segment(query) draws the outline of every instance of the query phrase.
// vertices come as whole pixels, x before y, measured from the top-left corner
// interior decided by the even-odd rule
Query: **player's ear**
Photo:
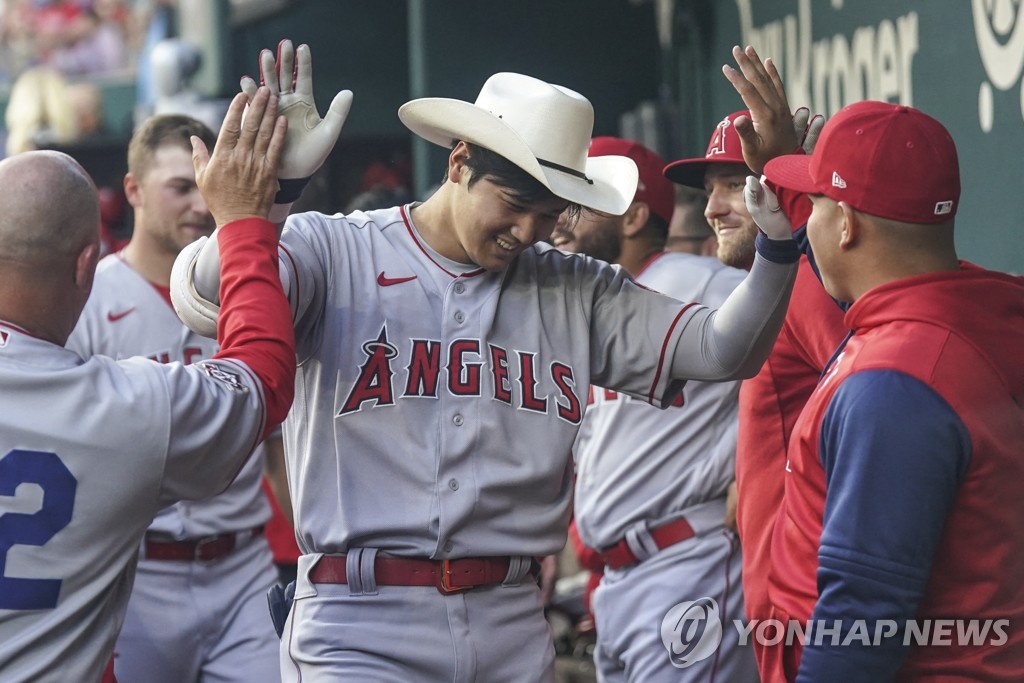
[[[128,172],[123,179],[123,186],[126,199],[133,208],[138,208],[141,202],[139,183],[138,179],[132,174]]]
[[[838,207],[842,214],[842,221],[839,232],[839,247],[844,250],[852,247],[856,244],[861,232],[863,228],[863,217],[851,206],[845,202],[839,201]]]
[[[634,201],[623,215],[621,223],[622,236],[626,238],[636,237],[645,227],[650,217],[650,211],[649,207],[645,202],[639,201]]]
[[[88,294],[91,290],[94,276],[97,264],[100,257],[100,246],[98,241],[94,241],[84,247],[79,253],[76,259],[74,277],[76,287]]]
[[[460,141],[453,149],[449,155],[448,168],[446,179],[451,182],[458,183],[464,172],[468,175],[469,169],[465,162],[469,156],[469,148],[465,141]]]

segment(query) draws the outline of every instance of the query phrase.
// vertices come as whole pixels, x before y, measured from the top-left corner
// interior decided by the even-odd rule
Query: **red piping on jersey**
[[[440,269],[445,273],[453,278],[464,277],[473,277],[484,273],[486,269],[482,268],[459,275],[451,272],[438,263],[424,247],[418,234],[411,224],[406,205],[402,205],[400,208],[401,215],[408,231],[414,242],[428,260]]]
[[[666,252],[662,251],[657,252],[647,259],[633,276],[634,281],[636,279],[657,260],[664,256]]]
[[[672,322],[669,329],[666,334],[661,351],[657,371],[648,398],[648,402],[654,404],[654,394],[659,382],[666,356],[667,346],[668,342],[671,337],[675,327],[684,313],[697,304],[690,303],[680,310]]]
[[[15,331],[26,335],[34,338],[41,339],[40,337],[37,337],[27,330],[19,326],[9,322],[5,321],[0,321],[0,325],[7,327]]]
[[[120,261],[153,288],[156,290],[156,291],[172,310],[174,310],[169,286],[164,286],[148,279],[141,275],[127,260],[124,253],[125,249],[123,248],[115,254]]]

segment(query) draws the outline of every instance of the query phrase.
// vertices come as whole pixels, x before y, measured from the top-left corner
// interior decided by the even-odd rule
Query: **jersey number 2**
[[[57,606],[61,584],[61,579],[39,579],[8,577],[5,570],[8,550],[15,545],[42,546],[71,522],[77,485],[77,480],[55,453],[13,449],[0,459],[0,496],[15,496],[18,486],[24,483],[35,483],[44,491],[40,509],[30,514],[9,512],[0,514],[0,609],[19,610],[51,609]]]

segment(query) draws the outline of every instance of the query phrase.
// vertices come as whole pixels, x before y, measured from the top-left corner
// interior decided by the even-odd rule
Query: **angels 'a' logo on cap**
[[[942,215],[951,213],[954,204],[955,203],[951,200],[937,202],[934,211],[934,215]]]
[[[705,156],[709,157],[726,153],[726,129],[732,124],[728,117],[727,117],[720,122],[721,123],[717,126],[715,134],[709,146]]]
[[[0,329],[0,349],[6,346],[8,342],[10,336],[8,332]]]
[[[832,179],[831,183],[833,187],[843,189],[847,188],[847,183],[838,173],[834,171],[832,175]]]

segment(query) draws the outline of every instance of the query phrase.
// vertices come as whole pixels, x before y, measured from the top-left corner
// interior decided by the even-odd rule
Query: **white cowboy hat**
[[[399,118],[413,132],[431,142],[449,148],[455,140],[465,140],[499,154],[536,179],[557,196],[589,208],[615,215],[622,215],[633,201],[639,173],[633,160],[623,156],[587,157],[594,117],[591,103],[583,96],[569,89],[517,73],[497,73],[487,80],[474,103],[445,98],[424,98],[413,100],[399,107]]]

